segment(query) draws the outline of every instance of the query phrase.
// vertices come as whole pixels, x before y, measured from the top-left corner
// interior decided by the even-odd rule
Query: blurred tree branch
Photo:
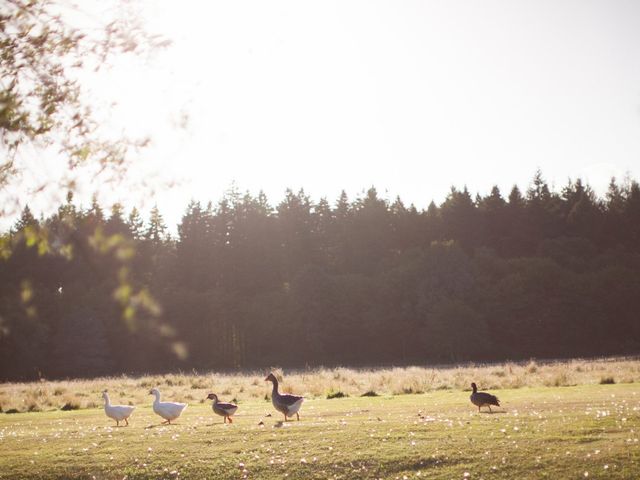
[[[62,160],[63,175],[61,180],[44,179],[42,185],[30,185],[28,192],[18,187],[19,195],[35,194],[52,187],[73,192],[77,186],[76,179],[88,171],[105,182],[121,182],[130,163],[130,150],[147,146],[148,138],[131,139],[123,135],[116,138],[105,133],[91,103],[87,100],[84,82],[89,75],[107,67],[116,56],[126,54],[141,57],[169,44],[167,40],[147,32],[140,16],[132,12],[135,3],[116,0],[111,3],[95,3],[102,10],[111,5],[110,15],[98,15],[66,0],[4,0],[0,5],[0,193],[5,193],[19,185],[25,169],[25,160],[53,155]],[[73,253],[73,243],[49,230],[45,224],[26,227],[12,237],[0,235],[0,257],[6,259],[11,255],[18,242],[37,249],[39,255],[56,255],[70,259]],[[114,296],[123,308],[125,320],[130,323],[133,312],[143,308],[152,316],[160,310],[145,288],[135,293],[127,275],[119,275],[119,285]],[[97,253],[115,258],[126,272],[126,264],[132,256],[119,236],[106,237],[97,229],[88,242]],[[13,202],[9,201],[0,206],[0,218],[13,214],[20,204],[19,197]]]
[[[4,152],[0,163],[0,188],[7,187],[20,173],[20,168],[16,162],[17,155],[28,147],[58,152],[66,159],[68,172],[87,165],[94,167],[93,171],[120,179],[127,166],[127,152],[133,147],[144,147],[149,139],[109,138],[102,134],[91,106],[83,98],[82,75],[105,67],[114,56],[124,54],[142,55],[169,43],[161,37],[147,33],[139,17],[132,14],[126,3],[117,4],[122,8],[113,20],[96,20],[88,15],[83,16],[80,8],[63,0],[5,0],[0,7],[0,146]],[[72,178],[67,177],[66,189],[74,189]],[[86,17],[92,21],[77,20]]]

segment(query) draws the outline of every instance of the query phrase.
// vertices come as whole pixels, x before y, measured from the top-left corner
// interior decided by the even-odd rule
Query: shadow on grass
[[[384,474],[390,474],[399,473],[405,471],[413,471],[436,468],[448,467],[463,463],[467,461],[467,459],[461,458],[450,458],[435,457],[437,458],[427,457],[429,458],[416,459],[401,461],[394,461],[386,464],[382,467]]]
[[[181,424],[173,423],[169,424],[163,423],[159,424],[151,424],[144,428],[147,429],[151,429],[155,428],[164,427],[178,426]]]
[[[430,457],[407,459],[409,458],[389,458],[381,459],[368,457],[370,458],[346,461],[336,461],[335,459],[324,464],[320,463],[313,466],[316,471],[321,471],[330,473],[329,477],[333,476],[337,478],[399,478],[395,476],[402,473],[422,471],[424,475],[426,470],[441,471],[468,462],[469,458],[461,458]],[[274,467],[278,473],[285,474],[291,478],[305,478],[309,475],[309,471],[302,470],[299,464],[281,464],[268,467],[262,465],[257,467],[254,473],[257,479],[264,475],[270,478],[274,475]]]

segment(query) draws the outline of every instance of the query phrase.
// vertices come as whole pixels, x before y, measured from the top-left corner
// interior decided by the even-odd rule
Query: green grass
[[[524,479],[528,478],[573,479],[595,478],[618,479],[640,478],[640,384],[616,384],[553,388],[547,387],[495,390],[503,405],[496,414],[479,413],[468,401],[469,392],[451,390],[412,395],[307,400],[301,411],[301,421],[282,423],[269,402],[254,400],[241,403],[233,425],[224,425],[221,418],[213,415],[209,405],[191,404],[176,425],[162,426],[148,404],[138,407],[128,427],[116,428],[100,409],[27,413],[0,415],[0,478],[187,478],[324,479],[335,478]]]

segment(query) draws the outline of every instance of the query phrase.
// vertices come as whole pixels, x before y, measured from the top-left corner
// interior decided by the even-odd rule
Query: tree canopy
[[[515,186],[506,196],[495,186],[487,196],[472,195],[466,188],[454,188],[443,202],[421,211],[397,198],[392,202],[380,197],[374,187],[351,200],[343,193],[338,199],[313,201],[304,190],[287,190],[281,202],[272,206],[264,195],[229,193],[215,203],[190,202],[174,236],[170,236],[159,208],[154,208],[146,221],[135,208],[129,214],[118,204],[109,212],[95,201],[83,208],[70,197],[53,216],[36,218],[28,206],[3,240],[8,241],[33,229],[46,228],[51,243],[74,237],[72,256],[38,256],[38,243],[21,243],[0,265],[0,379],[109,374],[187,369],[350,364],[359,365],[493,360],[636,353],[640,347],[640,276],[640,189],[636,181],[613,182],[602,199],[580,180],[570,182],[558,192],[552,191],[539,173],[524,196]],[[120,321],[123,315],[137,313],[139,322]],[[104,249],[119,250],[115,255],[99,254]]]

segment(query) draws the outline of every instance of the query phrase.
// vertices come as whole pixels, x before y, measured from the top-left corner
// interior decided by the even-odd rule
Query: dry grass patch
[[[322,368],[293,371],[286,371],[276,368],[271,369],[281,381],[281,391],[304,395],[308,398],[325,398],[328,392],[340,392],[350,397],[359,397],[370,391],[382,396],[410,394],[448,390],[468,390],[471,382],[475,381],[481,389],[491,390],[546,386],[550,387],[597,384],[608,378],[624,383],[634,383],[640,381],[640,361],[636,358],[606,358],[597,360],[533,361],[519,363],[454,365],[450,366],[353,369],[349,368]],[[136,405],[150,405],[152,400],[148,391],[155,386],[161,390],[163,399],[193,403],[203,403],[207,393],[211,392],[243,402],[268,399],[272,386],[264,381],[267,369],[259,371],[247,371],[236,373],[213,372],[205,373],[182,373],[136,377],[120,376],[83,380],[43,381],[27,383],[7,383],[0,385],[0,404],[4,411],[15,410],[20,412],[57,410],[67,403],[78,406],[82,409],[102,406],[101,392],[105,389],[111,391],[113,403]]]

